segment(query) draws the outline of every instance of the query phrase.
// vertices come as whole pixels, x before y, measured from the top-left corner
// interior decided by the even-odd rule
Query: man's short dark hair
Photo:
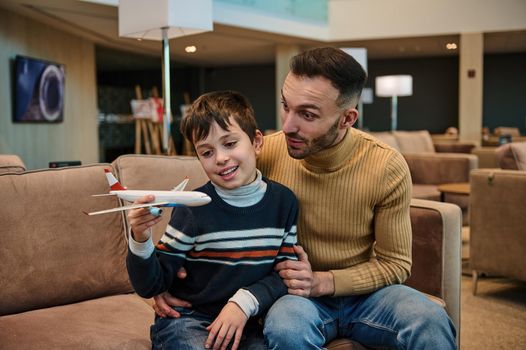
[[[329,47],[323,47],[306,51],[293,57],[290,62],[290,69],[293,74],[299,76],[305,76],[310,78],[321,76],[329,80],[335,88],[340,92],[336,103],[341,107],[348,107],[350,103],[354,108],[358,102],[362,90],[365,84],[367,76],[361,65],[351,56],[340,49]]]
[[[181,132],[187,139],[193,143],[206,138],[209,134],[211,125],[215,122],[224,130],[229,131],[228,127],[231,123],[230,118],[232,117],[238,123],[240,127],[249,137],[252,142],[255,137],[257,128],[253,108],[245,97],[240,93],[233,91],[216,91],[203,94],[193,103],[187,115],[182,119],[180,128]]]

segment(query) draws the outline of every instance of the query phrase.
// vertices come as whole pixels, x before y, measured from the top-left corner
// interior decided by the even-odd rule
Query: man
[[[411,231],[409,213],[411,194],[411,181],[407,164],[399,153],[368,135],[352,128],[358,116],[356,106],[366,79],[364,70],[354,59],[340,50],[332,48],[319,48],[302,53],[294,57],[282,90],[282,132],[266,137],[264,149],[258,161],[258,167],[266,176],[291,188],[299,199],[298,239],[300,246],[295,248],[300,261],[279,263],[276,267],[288,288],[289,294],[279,299],[270,309],[265,319],[264,332],[269,349],[319,349],[336,337],[347,337],[367,346],[400,349],[455,349],[455,329],[444,310],[417,291],[402,285],[410,274],[411,260]]]

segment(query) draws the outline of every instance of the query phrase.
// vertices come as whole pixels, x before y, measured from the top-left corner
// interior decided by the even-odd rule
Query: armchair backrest
[[[394,131],[393,134],[395,137],[399,146],[401,153],[436,153],[430,133],[426,130],[421,130],[419,131]]]
[[[371,135],[402,153],[435,153],[435,149],[433,143],[430,133],[426,130],[421,130],[419,131],[404,131],[382,132],[370,132]]]
[[[520,170],[526,170],[526,142],[515,142],[502,145],[495,150],[497,161],[501,169]]]
[[[514,137],[518,137],[520,136],[520,132],[519,128],[515,127],[498,127],[494,129],[494,133],[496,136],[507,135]]]
[[[400,152],[401,150],[396,138],[393,133],[389,132],[372,132],[368,133],[370,134],[389,146]]]

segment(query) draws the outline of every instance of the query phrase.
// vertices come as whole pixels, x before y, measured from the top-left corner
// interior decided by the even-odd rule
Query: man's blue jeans
[[[373,293],[359,296],[339,297],[304,298],[291,295],[282,296],[270,309],[265,320],[264,334],[270,350],[300,350],[323,349],[324,344],[336,338],[347,337],[368,347],[387,349],[438,349],[442,350],[456,349],[455,330],[451,321],[442,307],[432,302],[419,292],[403,285],[393,285],[381,289]]]
[[[152,349],[165,350],[200,350],[204,349],[204,343],[208,336],[208,332],[205,328],[213,322],[214,318],[194,310],[178,307],[173,307],[181,314],[181,318],[163,318],[156,316],[155,321],[150,330],[150,334],[152,342]],[[243,350],[266,350],[261,326],[248,322],[244,329],[242,338],[238,349]]]

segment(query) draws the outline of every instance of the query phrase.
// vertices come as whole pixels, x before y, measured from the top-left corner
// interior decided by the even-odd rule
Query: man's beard
[[[292,158],[299,159],[303,159],[309,156],[327,148],[334,145],[335,141],[338,137],[338,128],[340,120],[339,121],[339,117],[336,122],[332,125],[326,133],[320,137],[309,140],[302,137],[296,133],[292,133],[286,134],[286,136],[303,141],[305,145],[305,147],[301,149],[296,149],[292,148],[287,144],[288,153]]]

